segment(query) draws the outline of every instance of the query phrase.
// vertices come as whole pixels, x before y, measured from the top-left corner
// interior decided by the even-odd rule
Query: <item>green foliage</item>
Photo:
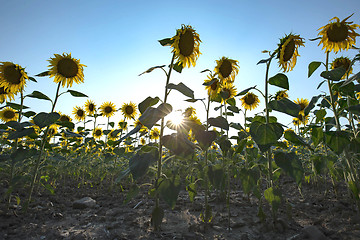
[[[281,88],[289,90],[289,86],[288,79],[286,75],[282,73],[279,73],[274,76],[268,79],[269,83],[269,84],[280,87]]]
[[[284,113],[297,118],[300,110],[300,106],[287,98],[283,98],[280,100],[273,100],[268,103],[268,105],[270,109]]]
[[[293,152],[287,153],[280,151],[278,151],[274,153],[274,158],[275,162],[284,172],[290,176],[295,180],[298,185],[300,185],[304,175],[304,170],[301,162],[297,155]]]
[[[181,189],[181,181],[179,176],[173,176],[172,179],[166,179],[160,180],[161,182],[158,190],[159,190],[161,196],[166,203],[173,209],[174,209],[178,196],[179,193]]]
[[[265,145],[274,144],[283,134],[283,127],[278,123],[263,123],[256,121],[255,121],[251,123],[250,128],[250,134],[252,138],[257,144],[261,145]]]
[[[138,105],[138,108],[141,114],[143,114],[147,108],[152,106],[158,103],[160,99],[158,98],[160,97],[157,97],[153,98],[149,96]]]
[[[229,125],[228,121],[223,117],[219,116],[215,118],[210,118],[208,119],[208,123],[210,126],[219,127],[225,130],[229,130]]]
[[[41,128],[43,128],[47,126],[49,126],[54,123],[60,118],[60,114],[55,112],[50,113],[40,112],[42,113],[38,113],[33,119],[34,123]]]
[[[189,88],[184,84],[181,81],[178,85],[170,83],[167,85],[167,89],[174,89],[180,92],[184,95],[193,99],[194,99],[194,91]]]
[[[321,64],[321,62],[313,61],[315,62],[311,62],[308,67],[308,77],[310,77],[314,72],[315,71],[316,71]]]

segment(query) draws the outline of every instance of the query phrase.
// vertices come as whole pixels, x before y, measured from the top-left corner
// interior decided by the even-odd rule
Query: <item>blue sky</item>
[[[290,99],[303,98],[311,99],[311,97],[327,90],[326,86],[316,89],[321,80],[320,69],[310,78],[306,77],[308,64],[313,61],[325,61],[325,55],[317,41],[313,42],[308,40],[317,37],[318,29],[328,23],[330,19],[337,15],[341,20],[354,13],[350,20],[360,25],[360,13],[354,10],[360,8],[360,0],[336,1],[330,0],[312,1],[181,1],[40,1],[13,0],[2,1],[0,11],[2,26],[0,37],[0,61],[10,61],[25,67],[29,77],[47,70],[48,60],[55,54],[70,53],[83,64],[87,65],[84,71],[85,80],[82,84],[74,85],[71,89],[83,92],[99,106],[106,101],[112,101],[119,109],[123,103],[132,101],[137,104],[149,96],[164,98],[165,74],[160,70],[139,76],[140,73],[153,66],[169,64],[171,59],[171,49],[160,45],[157,40],[174,36],[177,28],[184,24],[191,24],[199,35],[202,42],[200,46],[201,54],[195,68],[185,68],[182,74],[172,73],[171,82],[176,84],[182,82],[193,90],[196,98],[206,98],[206,93],[202,84],[207,75],[199,72],[205,69],[214,69],[217,60],[223,56],[238,60],[240,68],[235,84],[238,91],[257,85],[259,89],[264,90],[265,65],[255,65],[260,60],[268,56],[260,51],[276,49],[279,39],[291,32],[299,35],[305,39],[305,47],[298,48],[300,56],[294,71],[285,74],[289,77],[290,88],[289,95]],[[52,79],[36,77],[38,83],[28,82],[25,94],[29,94],[35,90],[40,91],[53,99],[57,88]],[[60,97],[56,110],[71,115],[75,105],[81,106],[86,102],[86,98],[75,98],[67,94]],[[51,110],[50,103],[42,100],[26,99],[25,104],[37,112]],[[190,105],[180,93],[172,92],[168,101],[177,109],[183,109]],[[275,60],[270,68],[270,76],[276,75],[280,71]],[[280,113],[276,114],[283,124],[288,124],[292,119]],[[346,56],[353,57],[358,51],[353,50],[346,52],[340,52],[336,56]],[[204,119],[201,103],[191,105],[198,109],[199,117]],[[243,123],[242,117],[238,116],[228,121]],[[112,120],[117,121],[121,119],[121,114],[117,113]],[[280,89],[270,86],[270,94]],[[253,113],[259,112],[264,108],[261,104]],[[212,111],[211,116],[217,116],[217,112]],[[360,71],[358,65],[353,72]],[[330,54],[331,60],[336,55]]]

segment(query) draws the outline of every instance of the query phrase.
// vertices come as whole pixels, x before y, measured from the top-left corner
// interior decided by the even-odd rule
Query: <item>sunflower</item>
[[[122,113],[123,114],[125,118],[129,119],[133,119],[136,115],[137,113],[137,109],[136,105],[132,102],[128,103],[125,103],[123,104],[121,109]]]
[[[58,112],[60,115],[59,121],[62,122],[72,122],[72,119],[69,115],[63,114],[60,112]]]
[[[115,105],[111,102],[104,102],[100,107],[100,112],[101,112],[103,116],[108,117],[110,117],[114,115],[116,111],[116,109]]]
[[[280,39],[280,44],[277,46],[279,46],[277,50],[277,57],[279,60],[279,67],[283,69],[283,72],[287,72],[292,70],[295,66],[296,65],[297,57],[301,55],[298,54],[298,47],[300,46],[304,46],[304,42],[300,35],[295,35],[291,33],[290,34],[285,36],[284,38]]]
[[[54,54],[55,57],[48,60],[51,64],[47,67],[50,67],[49,72],[50,77],[54,77],[54,82],[57,83],[61,82],[63,88],[64,87],[71,87],[73,83],[74,82],[78,84],[83,82],[84,80],[83,67],[87,67],[85,65],[81,64],[80,65],[80,60],[71,57],[71,53],[69,54],[63,53],[62,55],[58,54]]]
[[[94,102],[92,100],[88,99],[86,102],[84,108],[85,106],[85,110],[88,115],[94,115],[94,114],[96,111],[96,106]]]
[[[280,100],[284,98],[288,98],[287,90],[280,90],[276,92],[275,96],[275,100]]]
[[[7,91],[12,92],[10,93],[16,94],[19,92],[21,92],[26,84],[26,79],[28,79],[28,77],[26,73],[22,67],[18,65],[11,62],[1,62],[0,67],[0,87],[3,87],[7,89]]]
[[[14,100],[14,93],[10,92],[10,91],[3,87],[0,87],[0,104],[4,103],[7,99],[11,100],[9,101]]]
[[[196,114],[196,109],[192,107],[187,107],[184,112],[183,114],[185,118],[186,117],[189,118],[189,117],[197,115]]]
[[[354,22],[346,22],[352,15],[341,21],[336,16],[329,21],[330,23],[318,29],[317,31],[322,30],[317,34],[321,36],[321,39],[318,45],[323,44],[322,49],[326,48],[326,52],[334,51],[336,53],[342,50],[347,50],[353,46],[351,45],[355,45],[356,40],[355,38],[360,35],[354,31],[360,26],[356,24],[351,24]],[[334,22],[330,22],[333,20],[335,20]]]
[[[309,101],[306,99],[300,98],[302,99],[296,98],[298,99],[293,102],[297,103],[300,107],[300,113],[304,113],[304,109],[309,105]]]
[[[100,139],[103,134],[103,132],[101,128],[97,127],[93,130],[93,137],[96,139]]]
[[[303,113],[299,113],[298,117],[294,118],[293,120],[293,124],[296,126],[298,126],[302,124],[305,125],[308,123],[309,115],[304,116],[304,114]]]
[[[118,137],[118,133],[116,133],[114,129],[112,130],[108,133],[108,139],[115,141]]]
[[[206,85],[205,88],[208,92],[208,97],[209,95],[210,99],[214,99],[218,94],[221,88],[221,83],[219,79],[217,78],[215,78],[215,74],[209,74],[207,77],[209,78],[205,80],[204,83]],[[208,85],[211,81],[212,83],[209,85]]]
[[[82,107],[80,107],[76,106],[73,110],[73,114],[75,115],[75,120],[80,121],[84,121],[86,116],[85,111]]]
[[[160,130],[157,128],[155,128],[151,130],[150,133],[150,139],[155,140],[159,139],[160,135]]]
[[[145,145],[146,143],[146,142],[145,138],[140,138],[140,143],[141,145]]]
[[[349,75],[352,74],[353,69],[352,66],[352,61],[347,57],[337,57],[339,58],[335,58],[330,65],[331,65],[331,69],[340,68],[338,67],[343,67],[347,72],[347,74],[343,74],[345,75],[341,78],[344,79]]]
[[[215,74],[217,74],[222,82],[227,82],[231,83],[234,82],[235,78],[235,77],[238,73],[239,69],[238,62],[237,60],[230,59],[226,57],[222,57],[220,60],[216,60],[216,66],[214,70],[215,72]]]
[[[227,101],[225,100],[230,99],[234,97],[237,93],[235,86],[231,83],[226,83],[226,85],[225,83],[221,89],[220,94],[222,98],[222,101]]]
[[[16,121],[18,120],[18,113],[13,109],[9,107],[7,107],[3,109],[0,112],[0,118],[3,122]]]
[[[252,92],[248,92],[247,94],[240,99],[242,103],[242,105],[245,109],[249,110],[253,110],[254,109],[259,105],[260,101],[257,95],[253,94]]]
[[[175,59],[177,59],[181,64],[182,62],[183,67],[190,67],[191,65],[195,67],[196,63],[196,61],[201,53],[200,54],[199,47],[201,41],[198,34],[196,32],[190,25],[182,25],[181,29],[178,29],[175,36],[170,39],[174,41],[173,42],[170,46],[174,49],[172,51],[175,55]]]
[[[125,130],[127,127],[127,122],[123,120],[119,121],[118,125],[120,129]]]
[[[54,124],[50,125],[50,126],[48,130],[48,134],[51,138],[52,137],[56,134],[58,133],[58,129],[59,125],[55,124]]]

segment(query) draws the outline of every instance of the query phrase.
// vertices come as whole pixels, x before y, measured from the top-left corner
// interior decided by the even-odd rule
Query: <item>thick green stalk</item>
[[[267,125],[269,122],[269,117],[268,98],[268,80],[270,64],[272,59],[271,57],[267,63],[265,79],[265,102],[266,120]],[[266,152],[266,156],[268,160],[268,168],[269,174],[268,172],[269,177],[270,187],[274,186],[273,185],[273,178],[272,173],[273,175],[272,162],[272,156],[271,149],[270,149]]]

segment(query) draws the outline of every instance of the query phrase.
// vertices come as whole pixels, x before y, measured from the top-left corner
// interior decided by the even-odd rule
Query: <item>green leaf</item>
[[[321,64],[321,62],[314,61],[310,63],[308,67],[308,78],[312,75],[315,70],[317,70],[317,69]]]
[[[26,109],[29,108],[29,107],[22,105],[14,103],[8,102],[7,101],[6,106],[8,106],[16,110],[20,110],[22,107],[22,109]]]
[[[269,102],[268,106],[273,110],[281,112],[297,118],[300,110],[300,106],[287,98],[283,98],[280,100],[273,100]]]
[[[171,45],[174,41],[174,39],[168,38],[164,38],[166,39],[158,40],[161,45],[164,46],[171,46]]]
[[[248,88],[242,91],[235,96],[240,96],[244,95],[250,91],[251,90],[256,88],[256,84],[255,86]]]
[[[211,145],[214,140],[216,139],[217,135],[215,131],[208,131],[200,130],[196,130],[195,132],[194,130],[195,135],[195,139],[199,142],[199,144],[203,151],[207,150]]]
[[[23,129],[23,127],[19,122],[15,121],[9,121],[4,124],[16,130],[17,131],[19,131]]]
[[[71,130],[73,130],[75,128],[75,124],[73,122],[67,121],[57,121],[56,124],[61,125],[59,126],[65,127]]]
[[[285,139],[294,144],[298,146],[306,146],[310,148],[311,148],[309,144],[305,142],[305,140],[299,136],[293,131],[291,130],[287,130],[289,131],[285,131],[284,134]]]
[[[136,180],[145,175],[151,163],[156,162],[157,159],[155,155],[151,153],[136,153],[129,161],[129,167],[130,171],[132,174],[134,179]]]
[[[37,152],[37,150],[33,148],[34,149],[30,149],[18,148],[17,150],[10,155],[10,157],[13,161],[14,162],[20,162],[35,155]]]
[[[172,106],[170,104],[166,103],[162,103],[157,107],[158,108],[148,107],[143,114],[139,117],[139,121],[145,126],[150,129],[162,118],[169,114],[172,110]]]
[[[48,126],[54,123],[60,118],[60,114],[56,113],[57,112],[50,113],[40,112],[42,113],[38,113],[33,119],[34,123],[41,128]]]
[[[225,172],[223,168],[220,164],[215,164],[217,165],[210,165],[208,168],[208,172],[207,170],[209,180],[212,185],[217,189],[220,190],[224,188],[225,182]]]
[[[227,99],[226,102],[227,103],[231,106],[234,107],[236,106],[236,102],[235,98],[229,98],[231,99]]]
[[[297,155],[293,152],[287,153],[279,151],[278,151],[274,153],[274,155],[275,163],[282,169],[283,169],[285,173],[292,177],[296,182],[299,186],[300,185],[304,175],[304,170],[301,162]]]
[[[30,135],[30,134],[34,133],[34,129],[32,128],[23,128],[23,129],[13,132],[12,132],[8,135],[7,139],[11,140],[19,138]]]
[[[137,185],[133,185],[135,186],[132,186],[128,192],[124,201],[123,204],[127,204],[128,202],[139,194],[140,190],[140,189]]]
[[[289,86],[288,79],[286,75],[281,73],[279,73],[269,79],[269,84],[283,88],[289,90]]]
[[[326,115],[327,114],[325,109],[322,109],[314,111],[316,118],[316,123],[320,122],[320,121],[324,120],[324,118]]]
[[[50,76],[50,75],[49,71],[45,71],[41,73],[40,73],[34,76],[42,77],[46,76]]]
[[[260,64],[266,63],[272,59],[272,57],[267,58],[269,59],[263,59],[258,62],[257,65]]]
[[[242,187],[243,190],[245,194],[249,194],[253,189],[257,187],[257,181],[258,181],[260,177],[260,173],[258,169],[256,168],[249,169],[245,168],[241,168],[239,176],[241,181]]]
[[[348,108],[349,111],[354,114],[359,115],[360,115],[360,104],[352,106],[350,106]]]
[[[344,131],[329,131],[324,133],[325,137],[326,145],[333,151],[338,155],[342,153],[346,146],[347,146],[350,144],[349,133]]]
[[[155,230],[158,231],[161,225],[164,215],[164,210],[160,207],[155,207],[153,211],[152,210],[151,219],[151,223]]]
[[[185,157],[189,156],[193,154],[196,147],[196,145],[190,141],[188,139],[185,135],[181,134],[174,133],[172,134],[163,136],[163,142],[164,146],[174,153],[175,155]]]
[[[34,82],[37,82],[35,78],[31,77],[29,77],[29,81],[30,80]]]
[[[313,96],[310,102],[306,108],[304,110],[304,114],[307,115],[308,115],[313,108],[314,108],[316,103],[321,96],[322,95],[317,95],[319,96]]]
[[[319,75],[322,77],[329,80],[337,81],[341,80],[341,79],[346,72],[346,69],[343,67],[339,67],[329,71],[324,71]]]
[[[320,143],[323,142],[324,137],[324,133],[323,132],[322,127],[312,127],[311,132],[311,138],[315,147]]]
[[[191,98],[194,99],[194,91],[189,88],[184,84],[181,81],[180,83],[176,85],[171,83],[170,82],[167,86],[167,89],[174,89],[180,92],[186,96]]]
[[[140,76],[146,73],[149,73],[158,68],[162,68],[166,66],[164,65],[160,65],[162,66],[158,66],[152,67],[150,68],[138,75],[139,76]]]
[[[80,92],[72,90],[68,90],[67,92],[69,92],[72,96],[77,97],[88,97],[88,96]]]
[[[183,68],[183,64],[179,61],[173,65],[173,69],[178,72],[181,73]]]
[[[144,112],[147,108],[152,106],[158,103],[160,99],[158,98],[160,97],[157,97],[153,98],[149,96],[138,105],[138,108],[141,114],[145,113]]]
[[[32,117],[33,116],[37,114],[33,111],[27,111],[29,112],[24,112],[23,115],[28,118]]]
[[[276,143],[278,139],[280,139],[283,133],[283,127],[278,123],[263,123],[256,121],[251,123],[250,128],[250,134],[254,141],[259,145],[267,145]]]
[[[213,84],[215,82],[219,80],[217,78],[213,78],[212,80],[208,82],[205,82],[201,85],[205,86],[209,86]]]
[[[52,101],[49,97],[42,93],[38,91],[33,91],[32,94],[25,95],[28,97],[40,99],[47,100],[52,102]]]
[[[281,201],[281,193],[279,189],[275,189],[271,187],[264,191],[264,196],[267,201],[268,201],[271,206],[272,210],[273,213],[277,212],[278,208],[280,207]]]
[[[181,181],[179,176],[175,176],[171,179],[165,179],[160,183],[159,190],[161,196],[166,203],[173,209],[174,209],[178,196],[179,193],[181,189]]]
[[[208,120],[208,124],[211,126],[219,127],[226,130],[229,130],[229,126],[228,121],[223,117],[219,116],[215,118],[209,118]]]
[[[228,106],[227,109],[233,112],[238,113],[240,112],[240,109],[238,107],[234,106]]]

